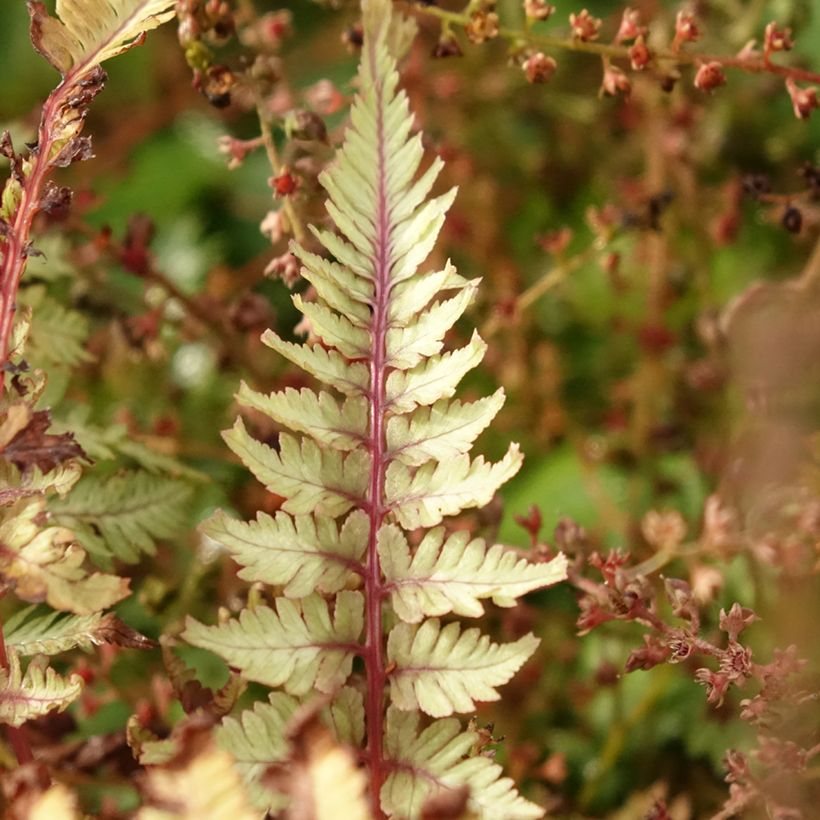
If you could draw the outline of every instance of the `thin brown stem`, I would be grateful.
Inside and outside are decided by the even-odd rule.
[[[820,83],[820,73],[798,67],[779,64],[760,56],[731,56],[694,51],[677,50],[666,48],[652,51],[652,61],[658,69],[664,64],[668,67],[697,65],[701,63],[718,62],[724,67],[754,74],[766,73],[807,83]],[[529,45],[590,54],[608,58],[629,61],[629,46],[586,41],[571,37],[564,37],[534,32],[530,30],[501,27],[498,34],[516,47]],[[470,21],[469,13],[449,11],[432,6],[408,5],[407,9],[418,16],[434,17],[451,25],[466,26]]]
[[[257,95],[256,108],[259,121],[262,141],[271,168],[275,175],[281,175],[284,167],[278,152],[267,112],[264,109],[263,100]],[[283,200],[283,207],[291,232],[298,243],[304,244],[306,237],[306,232],[303,224],[290,196],[285,196]]]

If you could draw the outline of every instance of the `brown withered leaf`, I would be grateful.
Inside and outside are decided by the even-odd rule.
[[[167,811],[180,820],[255,820],[261,815],[250,806],[232,757],[217,746],[212,737],[209,721],[199,723],[188,718],[183,731],[174,730],[177,744],[170,759],[162,765],[147,765],[144,777],[140,778],[140,790],[143,796],[143,806],[136,815],[137,820],[157,820],[168,817]]]
[[[358,766],[351,749],[336,741],[328,728],[322,724],[319,715],[321,708],[327,704],[327,698],[317,698],[314,702],[304,705],[294,715],[287,732],[291,745],[291,758],[287,767],[273,766],[263,775],[262,782],[276,791],[289,794],[291,800],[285,815],[288,820],[335,820],[340,817],[350,820],[371,820],[372,816],[366,796],[367,777]]]
[[[158,643],[130,627],[122,621],[113,613],[107,613],[102,619],[95,632],[95,641],[130,649],[155,649]]]
[[[204,686],[196,680],[196,672],[188,667],[172,650],[176,642],[163,636],[160,641],[166,673],[175,693],[187,715],[200,711],[219,719],[228,714],[233,708],[247,685],[241,677],[232,673],[223,687],[215,691]]]
[[[63,463],[72,459],[88,458],[72,433],[51,434],[47,432],[51,424],[50,413],[46,410],[33,412],[25,427],[18,432],[5,446],[0,454],[2,458],[21,469],[36,467],[45,473]]]

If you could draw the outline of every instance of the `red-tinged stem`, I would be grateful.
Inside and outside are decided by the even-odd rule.
[[[27,263],[26,255],[32,223],[39,208],[44,184],[52,167],[52,154],[56,139],[54,131],[57,120],[73,89],[76,71],[67,75],[61,84],[49,95],[44,106],[39,127],[37,145],[31,156],[31,167],[22,184],[21,198],[3,248],[0,263],[0,396],[3,391],[18,288]]]
[[[365,659],[367,682],[366,717],[371,796],[373,815],[378,820],[384,817],[380,801],[380,792],[386,774],[383,752],[385,671],[382,620],[382,604],[384,589],[377,544],[377,534],[385,515],[384,490],[386,444],[384,431],[385,419],[386,334],[389,287],[389,216],[387,211],[385,142],[383,130],[382,105],[383,88],[379,85],[376,90],[378,155],[377,160],[378,193],[375,243],[374,296],[371,333],[369,446],[371,457],[368,512],[370,521],[365,581],[366,603],[366,636]],[[369,57],[373,62],[372,76],[378,76],[375,64],[375,51],[371,45]]]
[[[20,765],[32,762],[34,758],[24,726],[18,727],[6,726],[6,735]],[[0,621],[0,668],[8,674],[10,668],[2,625]]]

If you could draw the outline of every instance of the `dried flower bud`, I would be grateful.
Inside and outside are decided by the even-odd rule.
[[[455,36],[451,32],[442,35],[435,46],[432,51],[432,56],[435,58],[461,57],[463,52]]]
[[[288,113],[284,121],[284,129],[287,137],[307,141],[327,142],[327,130],[324,122],[319,115],[311,111],[300,109]]]
[[[262,145],[260,138],[249,140],[245,140],[237,139],[229,135],[225,135],[218,138],[217,143],[217,148],[219,152],[229,158],[228,165],[228,170],[233,170],[240,166],[248,154]]]
[[[328,79],[322,79],[306,90],[305,94],[305,98],[312,108],[316,110],[320,115],[327,116],[331,115],[339,111],[344,107],[346,100],[345,95],[341,93],[337,87]]]
[[[812,111],[820,106],[818,99],[816,87],[800,88],[790,76],[786,81],[786,87],[791,98],[794,114],[799,119],[808,119]]]
[[[631,92],[631,82],[623,71],[618,67],[613,65],[606,60],[604,63],[604,73],[601,88],[601,93],[610,96],[616,96],[621,95],[628,97]]]
[[[675,510],[662,511],[651,510],[644,515],[641,524],[641,530],[648,543],[657,549],[676,547],[682,542],[686,534],[686,524],[681,514]]]
[[[584,42],[590,41],[598,39],[600,26],[602,22],[601,19],[591,16],[588,10],[584,9],[577,14],[571,13],[569,19],[572,30],[573,37]]]
[[[695,671],[695,679],[706,686],[707,690],[707,701],[714,706],[720,706],[722,703],[730,683],[728,676],[718,672],[714,672],[706,668],[701,668]]]
[[[194,84],[206,98],[210,104],[217,108],[224,108],[231,104],[231,92],[236,82],[235,76],[230,69],[223,65],[212,65],[204,73],[195,78]]]
[[[638,10],[627,7],[623,13],[618,31],[615,38],[615,43],[620,43],[631,40],[634,40],[645,33],[646,28],[640,24],[640,14]]]
[[[548,253],[559,256],[566,250],[573,237],[573,230],[568,225],[539,237],[537,241],[541,248]]]
[[[265,268],[263,274],[268,277],[279,277],[288,288],[292,288],[299,278],[299,273],[300,267],[297,258],[289,252],[271,260]]]
[[[362,47],[364,40],[364,33],[361,24],[355,24],[346,29],[342,36],[342,42],[352,51],[356,51]]]
[[[525,14],[529,19],[543,21],[548,19],[555,10],[554,6],[544,0],[525,0],[524,5]]]
[[[634,650],[630,653],[625,666],[625,671],[628,673],[637,670],[648,670],[666,661],[669,656],[670,652],[669,648],[661,643],[655,638],[648,635],[643,635],[644,646]]]
[[[633,70],[640,71],[645,69],[649,64],[652,58],[651,52],[647,46],[643,35],[641,34],[636,39],[634,43],[629,49],[628,53]]]
[[[791,28],[781,29],[776,22],[771,22],[765,27],[764,42],[764,57],[767,61],[772,53],[780,51],[787,51],[792,49],[794,45],[791,35]]]
[[[481,43],[487,40],[497,37],[499,32],[499,17],[495,12],[482,10],[472,13],[469,21],[465,28],[467,35],[471,42],[476,43]]]
[[[273,211],[268,212],[262,221],[259,226],[261,233],[269,238],[273,245],[280,240],[284,234],[284,229],[281,210]]]
[[[788,206],[784,212],[781,223],[788,232],[798,234],[802,230],[803,219],[801,211],[797,208],[793,206]]]
[[[533,543],[537,542],[539,533],[542,525],[542,516],[540,508],[535,504],[530,506],[527,516],[521,515],[514,516],[516,523],[524,529],[529,535]]]
[[[728,634],[730,640],[736,641],[740,633],[748,626],[760,618],[750,609],[741,606],[739,603],[735,602],[730,609],[728,613],[723,609],[721,609],[719,619],[719,628]]]
[[[683,43],[698,41],[700,35],[700,31],[693,12],[681,11],[677,13],[675,29],[675,36],[672,45],[673,50],[678,50]]]
[[[665,578],[664,583],[665,592],[675,615],[681,617],[687,617],[692,615],[694,603],[692,590],[689,584],[681,579]]]
[[[544,83],[549,81],[552,77],[557,67],[556,61],[551,57],[545,55],[541,52],[537,52],[526,59],[522,67],[529,83]]]
[[[721,63],[717,61],[712,61],[700,64],[694,79],[694,85],[699,91],[710,92],[717,88],[726,84],[726,77]]]

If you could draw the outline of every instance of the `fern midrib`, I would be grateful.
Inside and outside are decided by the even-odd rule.
[[[384,691],[386,683],[381,606],[384,593],[378,549],[377,534],[387,511],[384,502],[384,490],[387,450],[385,427],[386,340],[388,319],[390,226],[387,208],[386,182],[387,178],[383,113],[384,109],[384,86],[377,64],[377,41],[367,37],[371,75],[374,79],[376,102],[377,171],[378,187],[376,214],[374,297],[371,330],[372,357],[370,363],[370,424],[369,445],[371,456],[368,514],[370,526],[367,553],[367,570],[365,578],[366,635],[365,658],[367,685],[366,711],[367,747],[369,754],[371,799],[374,816],[378,819],[383,818],[380,796],[384,775],[383,745],[384,723]]]

